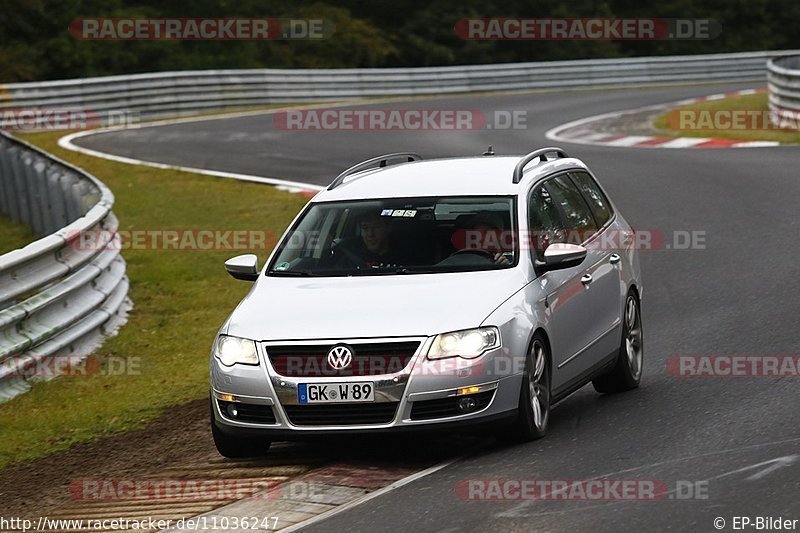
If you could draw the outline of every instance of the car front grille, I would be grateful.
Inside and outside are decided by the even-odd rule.
[[[285,405],[284,409],[290,422],[295,425],[319,426],[324,425],[364,425],[389,423],[394,419],[397,408],[399,402],[381,402],[377,403],[340,404],[332,405]]]
[[[474,394],[438,399],[412,402],[411,420],[424,420],[448,417],[478,412],[486,408],[491,403],[495,390],[491,390]],[[471,411],[466,412],[459,409],[458,402],[463,398],[474,398],[476,402],[475,406]]]
[[[289,377],[327,377],[368,376],[399,373],[408,365],[419,346],[420,341],[403,341],[398,342],[364,343],[351,343],[345,344],[353,351],[352,362],[344,369],[334,369],[328,363],[328,352],[338,344],[290,345],[266,345],[265,349],[273,368],[278,375]]]
[[[218,400],[220,410],[224,417],[232,420],[244,422],[266,424],[275,424],[276,420],[272,406],[234,402]]]

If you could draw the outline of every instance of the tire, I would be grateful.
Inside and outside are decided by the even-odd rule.
[[[551,360],[549,350],[543,337],[537,333],[532,340],[530,350],[527,356],[523,381],[520,392],[517,418],[512,424],[505,428],[498,436],[501,441],[511,443],[528,442],[539,439],[545,436],[550,416],[551,392]]]
[[[271,441],[267,439],[239,438],[228,435],[222,432],[217,426],[214,415],[213,408],[213,398],[210,403],[210,420],[213,439],[217,450],[223,457],[234,459],[258,457],[265,456],[270,448]]]
[[[615,393],[627,391],[638,387],[641,379],[644,353],[643,344],[643,334],[640,302],[635,292],[631,290],[627,294],[622,319],[622,338],[616,364],[608,373],[593,380],[593,386],[598,393]]]

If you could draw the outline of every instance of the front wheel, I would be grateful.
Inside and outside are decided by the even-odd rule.
[[[537,334],[532,341],[531,348],[526,360],[526,365],[521,388],[518,408],[517,419],[499,436],[501,440],[508,442],[528,442],[544,437],[546,433],[550,414],[551,394],[551,380],[550,355],[545,342],[541,336]]]
[[[611,393],[627,391],[638,387],[641,379],[643,362],[643,335],[640,303],[636,293],[630,290],[626,298],[623,318],[623,325],[622,338],[616,365],[606,374],[595,379],[593,385],[596,391],[602,393]]]

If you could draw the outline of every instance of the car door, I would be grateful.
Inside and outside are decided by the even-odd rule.
[[[592,292],[592,302],[596,308],[601,334],[606,333],[604,337],[596,342],[600,357],[616,352],[619,348],[622,306],[626,289],[622,275],[622,250],[617,249],[623,242],[618,226],[614,222],[613,208],[594,178],[588,172],[582,171],[570,172],[570,177],[581,193],[591,210],[599,229],[598,233],[587,246],[596,250],[598,259],[593,275]]]
[[[584,289],[583,303],[587,306],[581,313],[569,316],[573,330],[581,330],[581,345],[561,364],[567,379],[576,379],[605,361],[618,345],[620,324],[619,273],[616,264],[621,257],[603,244],[601,232],[611,217],[605,217],[604,224],[599,224],[583,190],[586,186],[586,175],[574,180],[570,174],[562,174],[548,181],[547,185],[564,218],[568,242],[585,246],[588,251],[586,259],[575,274],[574,283],[580,283]],[[579,187],[576,182],[584,185]]]
[[[585,270],[586,261],[580,265],[570,268],[547,271],[538,277],[533,284],[537,295],[545,294],[544,302],[533,302],[546,318],[553,362],[553,390],[555,394],[578,374],[574,371],[580,365],[568,363],[569,359],[591,341],[592,331],[585,326],[593,322],[593,311],[589,299],[589,292],[580,279]],[[530,234],[527,241],[530,245],[533,260],[543,260],[543,253],[548,245],[567,241],[568,233],[563,210],[558,204],[559,200],[550,192],[549,180],[532,188],[528,198],[528,226]]]

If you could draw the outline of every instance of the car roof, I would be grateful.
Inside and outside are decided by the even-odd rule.
[[[515,195],[527,189],[530,183],[555,172],[570,169],[588,169],[580,160],[573,158],[561,158],[544,162],[534,161],[528,164],[520,184],[514,184],[512,179],[514,168],[523,156],[485,156],[422,160],[403,163],[375,169],[370,169],[347,177],[342,184],[332,190],[324,189],[313,198],[313,202],[344,200],[402,197],[487,195]]]

